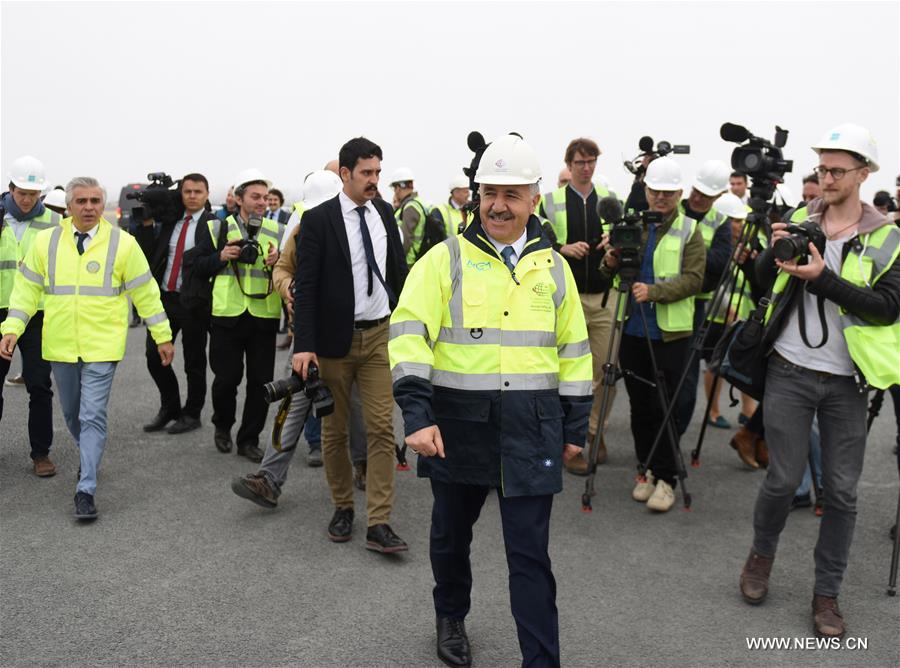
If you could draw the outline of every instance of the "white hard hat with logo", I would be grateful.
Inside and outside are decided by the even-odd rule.
[[[410,168],[406,167],[399,167],[392,174],[389,183],[390,186],[400,183],[411,182],[415,180],[414,174]]]
[[[475,178],[475,182],[481,184],[504,185],[521,185],[537,183],[541,177],[541,172],[537,154],[520,136],[509,134],[496,140],[489,145],[482,155]]]
[[[452,193],[453,190],[462,188],[469,189],[470,185],[470,181],[468,177],[464,175],[459,175],[452,179],[449,185],[449,189]]]
[[[654,190],[663,191],[676,191],[682,189],[682,174],[680,166],[671,158],[665,156],[653,160],[647,168],[644,180],[645,185]]]
[[[319,170],[311,173],[306,179],[303,185],[303,201],[304,209],[308,210],[335,196],[341,191],[343,184],[340,178],[330,170]]]
[[[45,206],[63,209],[67,207],[65,192],[64,190],[57,189],[53,189],[44,197],[43,202]]]
[[[249,168],[239,173],[234,182],[233,186],[235,191],[240,190],[242,186],[252,182],[260,181],[265,183],[267,188],[272,188],[272,182],[266,178],[262,171],[256,168]]]
[[[747,219],[748,211],[746,205],[742,202],[740,198],[729,192],[723,194],[717,199],[713,205],[716,211],[728,217],[743,220]]]
[[[703,194],[713,198],[725,192],[728,188],[731,169],[723,162],[719,160],[707,160],[700,168],[697,173],[693,186],[697,190]]]
[[[9,179],[16,187],[26,190],[44,191],[47,185],[44,165],[41,161],[31,155],[27,155],[18,158],[13,162],[10,168]]]
[[[877,145],[870,132],[861,126],[851,123],[845,123],[834,128],[826,133],[820,141],[811,147],[818,155],[823,150],[838,150],[856,153],[866,161],[871,172],[875,172],[879,170]]]

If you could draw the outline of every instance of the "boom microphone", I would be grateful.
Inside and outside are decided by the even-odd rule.
[[[736,143],[741,143],[747,140],[751,135],[749,131],[744,127],[733,123],[726,122],[721,126],[720,135],[723,140]]]
[[[616,198],[612,196],[607,196],[600,199],[598,203],[598,214],[606,223],[613,224],[617,223],[623,219],[624,215],[623,207],[620,201]]]
[[[653,140],[650,136],[642,136],[639,141],[639,149],[644,153],[648,153],[652,152],[654,143]]]
[[[471,131],[467,137],[467,145],[470,150],[477,153],[486,147],[486,143],[482,134],[477,131]]]

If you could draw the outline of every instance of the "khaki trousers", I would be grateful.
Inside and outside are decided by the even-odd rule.
[[[348,448],[348,425],[351,387],[355,379],[361,397],[367,436],[367,470],[366,485],[368,526],[389,522],[394,498],[394,460],[393,405],[392,384],[388,356],[388,339],[389,325],[387,321],[370,329],[353,331],[350,352],[343,358],[319,358],[321,377],[334,396],[334,412],[323,419],[322,442],[324,467],[335,508],[352,508],[354,504],[352,480],[353,471]]]
[[[594,398],[589,421],[589,434],[597,434],[601,405],[603,366],[607,360],[608,348],[612,332],[616,300],[616,293],[611,290],[605,308],[602,304],[604,293],[581,294],[580,297],[587,328],[590,348],[592,356],[593,376],[592,386]],[[614,385],[609,388],[609,398],[607,406],[607,414],[604,418],[604,425],[608,424],[608,416],[611,411],[616,394]]]

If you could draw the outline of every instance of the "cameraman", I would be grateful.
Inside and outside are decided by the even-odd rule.
[[[860,185],[878,168],[876,144],[867,130],[849,123],[830,130],[813,149],[820,156],[819,177],[824,195],[805,206],[807,234],[795,233],[802,259],[777,260],[771,247],[757,257],[756,267],[761,283],[772,286],[772,303],[768,310],[763,344],[770,352],[763,403],[769,466],[754,508],[754,542],[740,579],[741,594],[748,603],[757,604],[764,600],[779,538],[807,463],[810,429],[815,416],[820,424],[825,504],[815,551],[815,582],[812,606],[815,630],[818,636],[841,637],[846,629],[836,601],[847,564],[856,515],[856,488],[862,468],[866,440],[867,386],[885,388],[900,381],[900,350],[897,345],[900,310],[900,232],[888,219],[859,198]],[[784,243],[790,232],[778,222],[773,227],[773,246]],[[809,241],[815,239],[825,253]]]
[[[258,447],[259,436],[265,424],[268,408],[262,386],[273,379],[276,331],[281,314],[281,297],[273,287],[272,268],[278,258],[280,236],[277,221],[263,217],[266,210],[266,199],[271,183],[258,169],[247,169],[239,175],[234,185],[234,197],[239,210],[224,221],[210,221],[198,247],[195,271],[200,276],[214,277],[210,337],[210,365],[214,375],[212,387],[213,414],[212,421],[215,426],[215,445],[220,452],[229,453],[233,446],[231,428],[236,419],[236,395],[243,376],[244,357],[246,357],[247,379],[246,395],[241,424],[237,434],[237,454],[259,463],[264,455]]]
[[[171,420],[175,421],[166,431],[170,434],[180,434],[200,428],[200,416],[205,400],[207,386],[206,373],[207,365],[206,350],[210,316],[209,280],[200,276],[200,294],[194,294],[191,271],[198,244],[208,233],[208,221],[215,220],[208,207],[209,187],[205,175],[191,172],[182,178],[179,191],[184,210],[180,217],[160,221],[158,237],[154,231],[154,219],[148,217],[136,230],[135,236],[148,261],[154,279],[160,286],[162,302],[172,330],[173,342],[181,330],[185,372],[187,377],[187,399],[182,409],[178,380],[171,365],[163,366],[154,341],[148,329],[146,356],[148,370],[160,393],[160,408],[154,419],[143,427],[145,432],[161,431]]]
[[[678,205],[682,190],[682,170],[672,158],[662,157],[650,162],[644,178],[645,194],[651,211],[663,214],[662,223],[645,225],[642,233],[640,273],[631,288],[629,316],[624,325],[620,349],[620,366],[647,381],[655,381],[646,338],[650,339],[657,365],[664,374],[667,396],[672,397],[689,352],[689,343],[693,330],[694,296],[701,291],[706,255],[702,234],[696,222],[682,213]],[[637,458],[642,462],[646,461],[667,407],[661,404],[655,388],[631,376],[626,376],[625,383],[631,405],[631,425]],[[653,510],[665,513],[673,505],[677,471],[673,450],[676,445],[665,435],[648,465],[646,480],[639,480],[631,497]],[[620,251],[614,248],[605,255],[600,268],[603,289],[610,289],[618,272]],[[642,310],[647,326],[645,330],[638,308]],[[604,245],[608,244],[609,235],[604,235]]]

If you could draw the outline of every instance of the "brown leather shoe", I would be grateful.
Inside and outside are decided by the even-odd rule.
[[[564,464],[567,471],[575,475],[584,476],[588,474],[588,464],[583,452],[576,454],[574,457]]]
[[[730,442],[731,447],[737,451],[741,460],[747,465],[757,470],[760,466],[755,457],[756,453],[756,447],[757,435],[745,427],[741,427],[735,434]]]
[[[843,638],[846,629],[838,605],[837,598],[815,595],[812,604],[814,627],[815,633],[817,637],[836,638]]]
[[[33,472],[39,477],[51,477],[55,475],[57,471],[56,467],[47,455],[42,457],[38,457],[33,460]]]
[[[740,577],[740,590],[745,601],[755,605],[760,603],[767,597],[769,579],[774,557],[765,557],[751,550]]]
[[[762,438],[757,438],[755,445],[755,459],[761,468],[767,468],[769,460],[769,455],[766,443]]]

